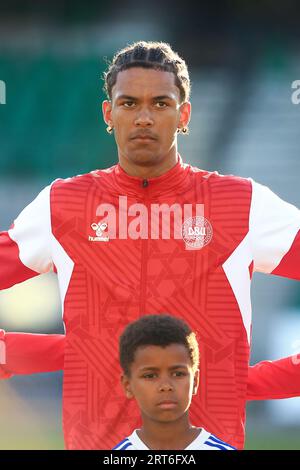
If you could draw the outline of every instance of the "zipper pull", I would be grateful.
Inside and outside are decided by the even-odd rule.
[[[148,187],[149,183],[147,179],[145,179],[142,181],[142,185],[144,188]]]

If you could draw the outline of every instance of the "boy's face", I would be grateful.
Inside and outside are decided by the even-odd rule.
[[[104,121],[114,128],[114,134],[118,147],[119,157],[139,165],[146,166],[162,162],[176,144],[178,127],[187,125],[190,117],[191,108],[190,103],[180,103],[180,90],[175,84],[174,73],[135,67],[118,73],[116,83],[112,90],[112,100],[103,102]]]
[[[172,344],[166,347],[154,346],[153,345],[140,347],[136,350],[134,361],[130,366],[131,376],[122,375],[122,382],[127,398],[135,398],[141,411],[143,421],[149,420],[160,422],[166,422],[175,421],[185,414],[188,410],[192,399],[192,395],[196,394],[198,385],[199,371],[193,372],[191,360],[187,348],[181,344]]]

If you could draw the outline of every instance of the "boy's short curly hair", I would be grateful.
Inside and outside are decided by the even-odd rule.
[[[116,53],[106,72],[104,72],[104,90],[110,100],[112,97],[112,89],[116,82],[118,73],[130,68],[135,67],[149,68],[173,73],[175,77],[175,85],[179,88],[181,103],[189,100],[191,86],[187,66],[185,62],[177,53],[173,51],[169,44],[164,42],[139,41],[130,45]]]
[[[125,374],[130,378],[130,367],[134,360],[135,352],[139,347],[153,345],[165,348],[171,344],[181,344],[185,346],[189,354],[194,372],[196,371],[199,365],[199,349],[196,335],[191,329],[188,324],[181,319],[167,314],[155,314],[153,315],[144,315],[139,319],[127,325],[119,340],[119,357],[121,366]]]

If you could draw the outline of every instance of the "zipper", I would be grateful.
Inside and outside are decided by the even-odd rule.
[[[148,244],[150,233],[151,228],[149,222],[150,215],[149,210],[150,203],[149,198],[149,191],[148,193],[149,182],[146,178],[142,182],[142,186],[145,191],[144,199],[144,203],[147,209],[148,219],[148,224],[147,239],[141,239],[142,246],[141,251],[141,281],[140,304],[140,317],[146,313],[146,306],[147,284],[147,278],[148,256]]]

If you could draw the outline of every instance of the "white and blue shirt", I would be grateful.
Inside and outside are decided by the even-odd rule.
[[[202,427],[199,434],[184,450],[236,450],[236,448],[226,443],[204,429]],[[139,437],[136,429],[131,435],[123,440],[111,450],[151,450],[145,444]]]

